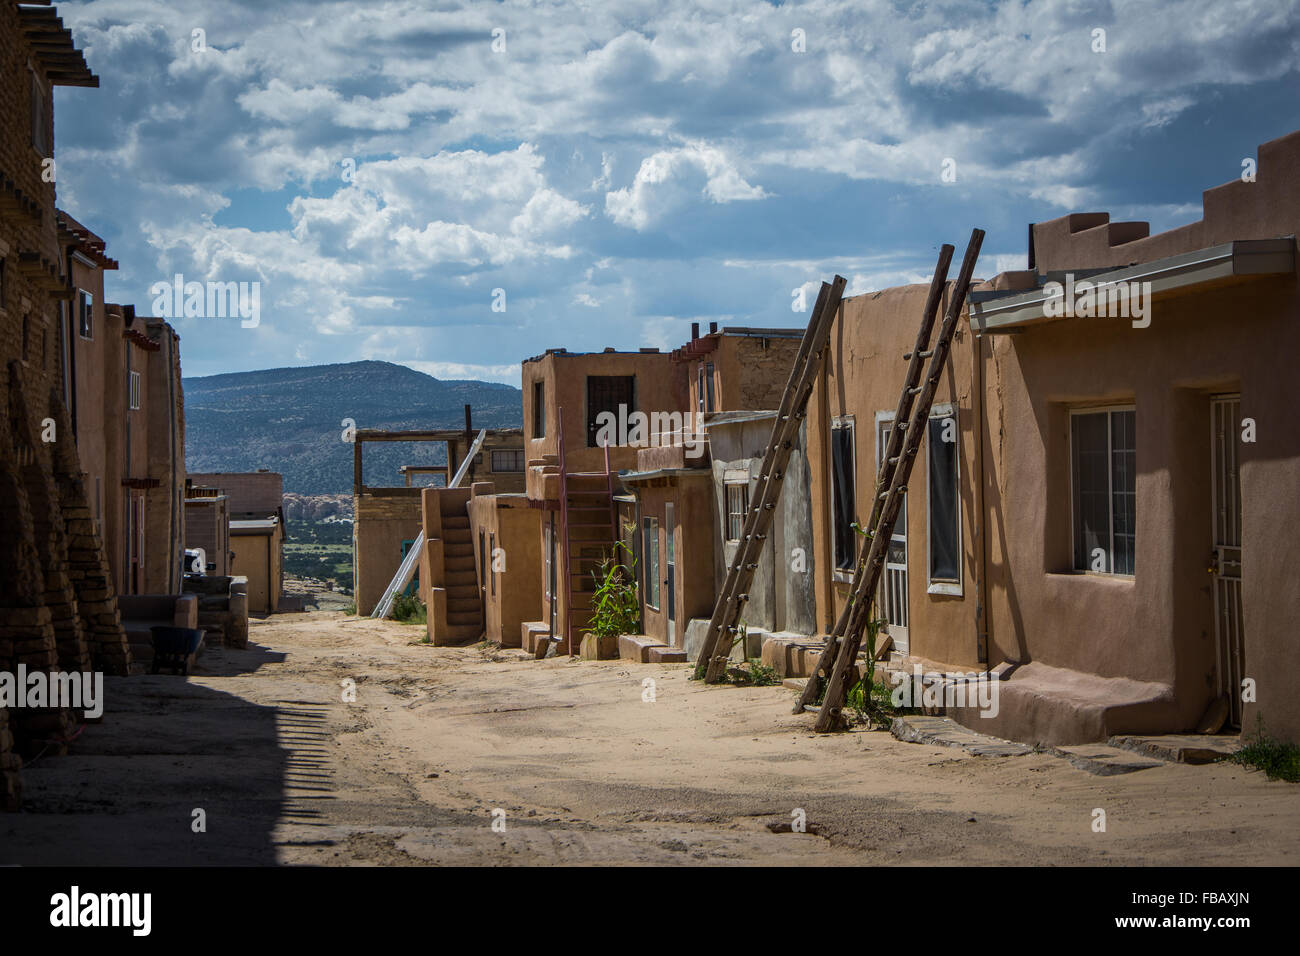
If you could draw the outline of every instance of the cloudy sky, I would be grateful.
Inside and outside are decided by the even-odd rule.
[[[102,84],[99,90],[60,88],[55,98],[59,204],[105,238],[122,269],[109,275],[107,298],[150,310],[158,280],[261,282],[261,324],[253,329],[224,318],[178,319],[186,375],[375,358],[400,362],[441,377],[519,382],[519,360],[548,348],[678,347],[693,320],[756,325],[803,324],[792,291],[840,271],[854,293],[927,279],[941,241],[963,247],[972,225],[988,230],[978,275],[1024,266],[1027,224],[1079,210],[1109,210],[1116,219],[1148,219],[1156,232],[1200,217],[1200,190],[1236,177],[1258,143],[1300,128],[1300,6],[1287,0],[981,2],[646,0],[551,2],[94,0],[57,6]]]

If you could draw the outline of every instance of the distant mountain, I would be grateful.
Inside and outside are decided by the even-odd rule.
[[[521,389],[508,385],[478,381],[443,381],[401,365],[378,361],[263,370],[183,379],[185,409],[187,470],[194,472],[274,470],[283,474],[285,491],[303,494],[351,493],[354,446],[341,440],[344,418],[354,419],[357,428],[408,429],[463,428],[465,403],[472,405],[474,427],[520,427],[522,419]],[[443,444],[371,443],[365,446],[366,483],[374,486],[403,484],[397,469],[403,464],[445,464]]]

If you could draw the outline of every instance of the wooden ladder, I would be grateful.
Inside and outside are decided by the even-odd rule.
[[[832,283],[823,283],[785,388],[737,549],[718,597],[698,659],[707,663],[706,682],[718,682],[724,676],[739,618],[746,601],[782,488],[785,470],[802,422],[834,320],[842,301],[846,280],[837,274]]]
[[[935,345],[926,350],[954,249],[946,243],[941,249],[914,349],[904,357],[910,364],[879,473],[870,520],[866,526],[869,548],[857,565],[849,596],[794,712],[811,709],[824,681],[826,685],[825,701],[818,710],[815,730],[822,732],[839,729],[850,683],[848,675],[856,660],[863,630],[867,626],[893,531],[925,429],[978,258],[985,232],[974,229]],[[920,381],[921,363],[928,358],[924,381]]]

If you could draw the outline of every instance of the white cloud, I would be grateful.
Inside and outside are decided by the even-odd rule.
[[[614,222],[640,231],[700,194],[716,204],[761,199],[767,195],[762,188],[749,184],[720,149],[700,144],[656,152],[643,160],[630,186],[606,193],[606,212]]]

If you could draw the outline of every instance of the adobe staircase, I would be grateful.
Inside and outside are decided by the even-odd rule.
[[[461,644],[480,639],[484,632],[483,606],[476,567],[475,545],[472,537],[468,508],[471,492],[468,488],[440,489],[434,498],[437,502],[437,512],[425,516],[425,522],[431,587],[428,614],[430,636],[437,645]]]

